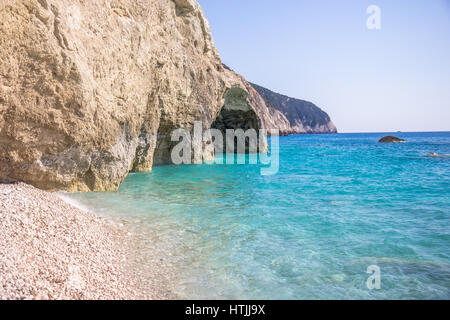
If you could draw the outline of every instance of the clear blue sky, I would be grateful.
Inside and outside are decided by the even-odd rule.
[[[328,112],[341,132],[399,131],[450,131],[450,0],[338,0],[199,0],[211,27],[214,39],[224,63],[243,75],[249,80],[280,93],[314,102]],[[373,4],[381,8],[381,30],[370,30],[366,27],[367,7]]]

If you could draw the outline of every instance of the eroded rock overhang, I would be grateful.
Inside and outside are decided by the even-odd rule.
[[[130,171],[148,171],[155,165],[170,163],[170,151],[174,147],[169,135],[176,128],[191,130],[194,121],[202,121],[206,130],[217,120],[224,119],[224,126],[236,127],[239,122],[248,127],[262,127],[250,109],[238,110],[237,106],[252,105],[246,94],[245,84],[236,74],[224,69],[210,32],[208,24],[196,0],[160,0],[88,1],[75,4],[67,0],[32,0],[28,1],[7,1],[0,11],[0,120],[0,182],[24,181],[42,189],[80,191],[94,191],[115,190]],[[262,112],[256,111],[260,121]]]

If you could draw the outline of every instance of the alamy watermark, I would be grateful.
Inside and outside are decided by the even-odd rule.
[[[193,133],[188,130],[180,128],[172,131],[171,138],[171,142],[179,142],[172,148],[171,155],[172,163],[177,165],[186,164],[218,164],[220,165],[245,164],[248,157],[248,164],[255,165],[259,163],[267,166],[260,169],[261,175],[275,175],[279,169],[279,130],[270,130],[270,153],[267,143],[267,132],[264,128],[259,130],[253,129],[249,129],[245,131],[242,129],[226,129],[225,134],[220,130],[212,128],[204,131],[202,121],[196,121],[194,124]]]
[[[366,25],[369,30],[380,30],[381,28],[381,9],[379,6],[375,5],[371,5],[367,8],[366,12],[369,16],[366,21]]]
[[[375,265],[370,265],[367,269],[366,273],[371,274],[368,278],[366,282],[366,285],[369,290],[375,290],[373,289],[380,290],[381,288],[381,270],[379,266]]]

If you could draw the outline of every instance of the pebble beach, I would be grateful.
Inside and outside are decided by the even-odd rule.
[[[115,299],[140,299],[157,298],[140,288],[128,262],[129,245],[131,236],[124,226],[101,218],[92,213],[81,210],[63,201],[55,194],[43,191],[23,183],[0,184],[0,299],[92,299],[96,300]]]

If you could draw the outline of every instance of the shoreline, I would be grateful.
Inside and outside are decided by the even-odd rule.
[[[0,300],[10,299],[101,300],[136,299],[165,299],[169,296],[163,288],[157,288],[158,281],[149,282],[141,278],[133,263],[135,250],[136,240],[126,226],[100,216],[63,195],[40,190],[24,183],[0,184]],[[155,269],[155,274],[162,272]]]

